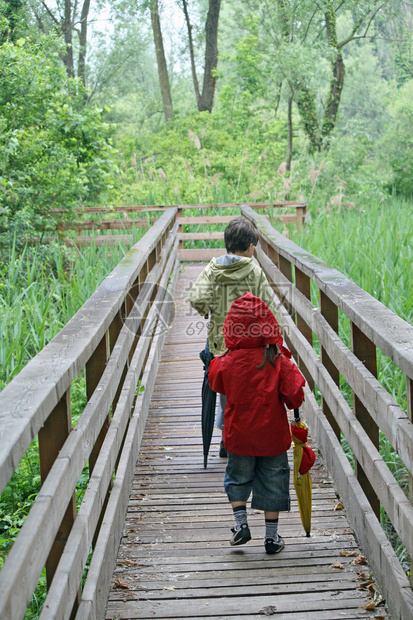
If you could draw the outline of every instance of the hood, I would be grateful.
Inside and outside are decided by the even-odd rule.
[[[260,299],[256,297],[250,292],[247,292],[232,303],[223,327],[226,347],[229,349],[252,348],[256,348],[263,347],[270,344],[277,344],[281,349],[283,341],[278,323],[273,314],[266,304]]]
[[[221,283],[235,283],[244,279],[253,271],[254,267],[253,258],[242,257],[238,260],[237,260],[231,264],[219,264],[215,258],[211,260],[211,270],[215,281]]]

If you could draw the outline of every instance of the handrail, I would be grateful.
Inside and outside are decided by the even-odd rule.
[[[277,202],[238,203],[179,204],[167,206],[163,205],[151,206],[140,205],[116,207],[89,207],[75,208],[74,213],[80,218],[73,221],[57,221],[56,230],[59,236],[44,236],[40,239],[32,238],[25,240],[31,244],[55,242],[59,239],[68,246],[77,245],[81,247],[92,244],[92,238],[95,245],[124,243],[129,244],[133,242],[133,237],[128,231],[139,228],[147,228],[156,222],[155,214],[173,208],[178,209],[180,243],[179,247],[181,260],[206,260],[209,256],[206,250],[184,249],[185,241],[190,239],[189,233],[183,233],[183,225],[197,225],[227,223],[233,216],[224,216],[193,215],[189,217],[182,217],[187,210],[197,211],[226,210],[248,206],[252,209],[266,209],[274,218],[287,224],[295,224],[299,230],[305,226],[307,202],[303,201],[275,201]],[[81,219],[81,215],[93,213],[103,216],[124,215],[119,219],[91,219],[87,220]],[[124,231],[121,235],[112,235],[100,234],[92,236],[81,234],[84,231],[113,231],[115,230]],[[76,238],[68,238],[61,235],[70,230],[78,232]],[[197,239],[211,240],[210,233],[191,233],[198,234]],[[53,211],[54,215],[65,214],[65,209],[58,209]],[[124,217],[127,213],[133,217]],[[279,212],[286,209],[289,212]]]
[[[165,290],[176,282],[178,248],[176,210],[172,209],[161,216],[157,223],[131,250],[63,329],[22,371],[0,394],[0,423],[2,441],[0,448],[0,478],[3,488],[35,436],[39,432],[39,443],[42,487],[0,573],[0,618],[15,620],[23,617],[45,563],[49,588],[48,600],[66,611],[62,617],[69,617],[72,609],[79,601],[78,591],[91,544],[97,548],[101,535],[101,522],[108,500],[113,503],[111,488],[115,489],[128,437],[132,434],[133,451],[127,456],[136,456],[140,441],[164,335],[163,331],[145,334],[144,330],[170,310],[170,304],[164,303]],[[70,409],[70,384],[86,366],[87,404],[72,433]],[[74,503],[74,493],[77,482],[88,460],[90,473],[89,484],[78,514]],[[123,512],[124,494],[115,493],[117,514]],[[144,394],[136,396],[138,380],[146,382]],[[123,476],[123,490],[127,492],[132,476]],[[136,424],[131,422],[140,410],[138,432],[132,432]],[[52,605],[47,603],[44,613],[47,617]],[[73,546],[63,545],[68,539],[75,541]],[[161,312],[153,302],[160,302]],[[67,553],[75,555],[68,561]],[[62,571],[69,580],[62,578]]]
[[[382,505],[409,554],[413,557],[413,507],[379,453],[379,429],[383,432],[409,471],[413,475],[413,443],[412,404],[409,394],[413,383],[413,327],[341,274],[273,229],[266,218],[245,207],[241,212],[257,227],[261,247],[257,249],[257,258],[280,298],[281,322],[289,345],[308,381],[308,386],[303,411],[344,504],[351,524],[396,617],[409,619],[413,612],[413,593],[408,580],[377,518]],[[407,414],[377,379],[376,347],[391,359],[406,375],[408,390],[408,407]],[[350,319],[351,351],[338,334],[339,310]],[[354,453],[356,464],[355,473],[351,468],[339,441],[342,433]],[[353,390],[353,409],[347,402],[339,388],[340,374]],[[311,303],[311,281],[319,289],[319,308]],[[315,385],[322,397],[321,408],[310,389]],[[313,347],[313,335],[319,339],[320,356]]]

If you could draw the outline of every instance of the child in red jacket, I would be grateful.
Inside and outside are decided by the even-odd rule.
[[[209,382],[212,389],[227,396],[224,418],[224,444],[228,454],[224,486],[233,509],[235,521],[230,545],[241,545],[249,541],[251,536],[247,521],[246,504],[252,490],[251,507],[265,512],[265,549],[268,554],[277,553],[283,549],[285,543],[278,533],[278,523],[279,511],[288,511],[290,507],[289,485],[290,471],[287,455],[291,440],[285,404],[290,409],[300,407],[304,398],[303,388],[305,381],[295,364],[290,359],[291,353],[283,347],[283,341],[277,321],[268,307],[262,300],[247,292],[232,304],[224,324],[225,343],[228,349],[225,355],[212,360],[209,372]]]

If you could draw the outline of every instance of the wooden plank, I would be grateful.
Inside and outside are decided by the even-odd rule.
[[[39,432],[39,451],[40,469],[42,484],[44,483],[52,468],[61,449],[68,437],[72,429],[70,391],[69,389],[56,406],[44,425]],[[47,558],[46,565],[46,570],[47,584],[49,589],[51,583],[76,516],[76,499],[74,494],[72,493],[58,531]]]
[[[85,364],[102,338],[122,304],[129,288],[136,278],[148,254],[156,245],[159,235],[169,228],[174,219],[175,211],[169,210],[130,251],[102,283],[91,297],[59,333],[4,389],[0,394],[0,435],[2,439],[0,446],[0,491],[4,488],[22,457],[50,413],[67,390],[79,371]]]
[[[183,240],[217,240],[224,239],[224,232],[210,232],[188,233],[184,233],[180,232],[182,233],[178,233],[178,239]]]
[[[182,217],[178,218],[178,223],[181,225],[193,225],[210,224],[214,224],[227,223],[233,220],[237,215],[233,215],[231,216],[209,216],[187,217]]]
[[[76,245],[80,247],[90,246],[93,244],[98,247],[105,245],[117,245],[121,244],[128,245],[132,245],[135,241],[133,235],[94,235],[92,236],[78,236],[75,242]]]
[[[310,278],[299,269],[296,266],[294,271],[295,279],[295,286],[307,299],[311,301],[311,288],[310,284],[311,282]],[[312,331],[298,312],[296,315],[296,323],[298,328],[304,335],[311,345],[313,344],[313,338]],[[301,360],[297,359],[298,365],[304,376],[312,391],[314,391],[314,382],[307,369]]]
[[[319,302],[321,315],[324,317],[334,332],[338,334],[338,308],[327,296],[321,289],[319,292]],[[338,387],[340,384],[340,375],[338,370],[328,354],[324,346],[321,346],[320,353],[321,360],[323,364]],[[326,416],[338,439],[340,440],[341,434],[340,429],[325,399],[322,399],[322,405],[323,411]]]
[[[352,351],[358,357],[373,376],[377,378],[376,346],[351,322],[351,333]],[[353,408],[354,412],[376,449],[379,450],[379,428],[370,414],[368,409],[360,400],[355,393],[353,396]],[[377,518],[380,518],[380,503],[376,493],[372,485],[366,475],[361,464],[356,459],[356,475],[365,494]]]
[[[242,617],[246,614],[265,614],[264,609],[275,605],[277,611],[281,613],[294,613],[297,607],[295,597],[288,594],[284,595],[277,592],[269,596],[256,596],[250,595],[242,597],[222,597],[216,600],[212,598],[206,600],[199,599],[195,601],[187,600],[184,608],[181,600],[172,599],[166,602],[139,601],[138,605],[132,601],[127,601],[120,605],[112,604],[108,606],[107,620],[112,620],[114,616],[119,620],[129,619],[164,618],[186,618],[190,616],[207,617],[211,615]],[[336,592],[321,592],[317,594],[307,593],[300,593],[300,607],[309,611],[321,611],[330,610],[331,615],[338,614],[341,609],[356,609],[368,603],[366,593],[353,591],[349,598],[338,597]]]
[[[118,230],[138,228],[147,228],[154,222],[158,220],[155,218],[148,219],[144,218],[126,219],[101,220],[91,220],[79,222],[71,222],[57,227],[57,230],[61,231],[70,230],[76,230],[80,231],[85,230]]]
[[[218,257],[226,254],[225,248],[214,248],[212,249],[183,249],[179,251],[179,256],[180,260],[185,261],[195,261],[204,262],[212,260],[212,258]]]

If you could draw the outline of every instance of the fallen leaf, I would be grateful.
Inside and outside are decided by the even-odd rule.
[[[143,487],[148,487],[149,485],[149,483],[140,483],[140,486]]]
[[[365,589],[369,588],[370,585],[374,583],[370,580],[369,580],[360,584],[359,587],[361,589]]]
[[[358,555],[352,563],[355,565],[362,564],[367,564],[366,558],[362,555]]]
[[[175,586],[167,586],[162,589],[164,590],[172,591],[176,590],[176,587]]]
[[[276,607],[271,605],[263,608],[258,612],[259,614],[268,615],[272,615],[276,614]]]
[[[344,567],[340,562],[337,561],[331,565],[331,567],[337,569],[342,569],[340,570],[344,569]]]
[[[370,574],[364,571],[361,571],[359,574],[359,578],[364,581],[370,579]]]
[[[340,502],[338,502],[333,509],[334,511],[343,510],[344,510],[344,507],[342,503]]]
[[[129,589],[132,587],[129,585],[125,582],[119,579],[115,579],[114,583],[114,587],[117,588]]]
[[[373,617],[378,620],[386,618],[386,616],[384,612],[382,612],[377,614]]]
[[[373,610],[375,608],[376,604],[374,600],[370,601],[372,602],[367,603],[364,607],[364,609],[369,610]]]
[[[344,550],[340,551],[340,556],[345,557],[356,557],[359,555],[358,551],[349,551]]]

